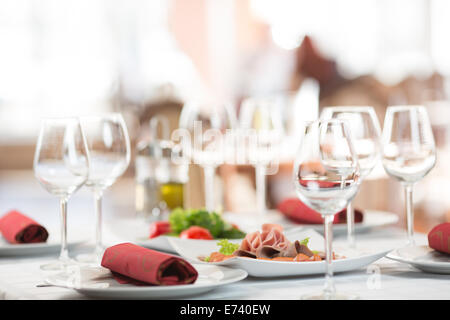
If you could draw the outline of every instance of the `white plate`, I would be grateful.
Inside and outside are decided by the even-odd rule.
[[[398,222],[398,215],[393,213],[381,211],[369,210],[365,210],[363,222],[355,224],[355,231],[359,233],[366,232],[373,228],[385,226],[394,224]],[[322,224],[302,224],[296,223],[290,220],[277,210],[271,210],[264,215],[264,221],[270,223],[276,223],[282,225],[287,230],[302,227],[306,229],[313,229],[322,234],[324,228]],[[238,213],[233,213],[229,212],[224,214],[224,218],[231,223],[237,223],[245,232],[252,231],[259,228],[255,224],[261,224],[261,221],[255,222],[259,218],[256,214]],[[336,235],[347,234],[347,223],[341,224],[333,224],[333,234]]]
[[[73,276],[68,277],[64,274],[58,274],[50,276],[45,279],[46,283],[59,287],[63,287],[76,290],[80,293],[90,297],[101,298],[130,299],[151,299],[174,298],[190,296],[210,291],[217,287],[236,282],[246,278],[248,273],[243,270],[211,265],[193,265],[200,275],[194,284],[166,286],[137,286],[129,284],[120,284],[113,279],[108,269],[99,267],[99,268],[81,271],[81,280],[77,283],[73,280]]]
[[[436,251],[426,245],[420,246],[408,246],[395,250],[386,256],[393,260],[409,264],[416,268],[426,272],[444,274],[450,274],[450,256]]]
[[[13,244],[7,242],[0,234],[0,256],[18,256],[35,255],[46,254],[50,253],[57,252],[61,249],[61,243],[59,233],[57,230],[49,231],[49,236],[46,242],[42,243]],[[75,237],[70,237],[68,243],[69,247],[75,246],[80,244],[86,241],[86,238],[79,236]]]
[[[218,250],[217,244],[209,243],[202,243],[188,244],[180,239],[174,238],[169,240],[178,253],[185,258],[194,263],[200,263],[216,265],[226,265],[243,269],[247,271],[250,276],[261,277],[276,277],[302,275],[323,274],[325,271],[325,261],[307,262],[295,262],[271,261],[239,257],[232,258],[221,262],[212,263],[204,262],[197,258],[201,256],[208,256],[213,252]],[[355,270],[366,266],[385,256],[392,249],[386,250],[380,250],[360,249],[354,250],[344,247],[335,246],[332,251],[347,258],[333,261],[333,268],[335,273]],[[286,236],[290,241],[301,240],[310,237],[308,247],[312,250],[323,251],[324,238],[313,229],[299,231],[285,232]]]

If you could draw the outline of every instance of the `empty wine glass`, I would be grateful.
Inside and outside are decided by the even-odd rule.
[[[64,270],[66,266],[76,263],[70,259],[67,244],[67,202],[71,195],[75,192],[86,182],[89,172],[89,161],[87,145],[78,118],[54,118],[43,120],[40,131],[35,153],[33,166],[35,175],[41,185],[50,193],[60,198],[61,221],[61,248],[59,260],[55,262],[41,266],[43,270]]]
[[[359,167],[357,155],[354,149],[351,136],[344,121],[336,119],[314,121],[306,125],[305,131],[295,160],[294,175],[294,181],[297,194],[301,201],[314,210],[320,213],[324,220],[324,228],[326,263],[326,283],[323,292],[305,296],[306,299],[355,299],[355,295],[336,293],[333,278],[333,267],[332,262],[334,254],[332,250],[332,227],[334,215],[346,207],[356,194],[359,186]]]
[[[229,104],[222,104],[206,103],[202,104],[191,102],[184,105],[180,117],[179,126],[190,133],[191,139],[187,145],[184,145],[184,151],[193,163],[200,165],[204,171],[205,208],[211,212],[215,210],[215,194],[214,179],[216,168],[220,165],[224,163],[226,157],[225,150],[225,136],[226,130],[233,130],[236,126],[236,119],[233,110]]]
[[[104,250],[102,242],[102,201],[103,191],[109,187],[124,173],[128,166],[130,161],[130,144],[127,130],[125,122],[122,116],[118,113],[111,113],[107,114],[86,116],[81,118],[81,124],[85,134],[90,156],[90,171],[86,184],[92,191],[94,195],[96,230],[96,238],[95,251],[91,254],[78,256],[78,260],[84,262],[98,262],[101,260]]]
[[[383,165],[387,173],[401,182],[404,188],[406,203],[406,211],[408,240],[410,245],[414,245],[414,231],[413,194],[413,185],[427,175],[434,166],[436,161],[435,143],[430,123],[426,109],[422,106],[392,106],[387,108],[382,136],[382,149]]]
[[[268,167],[279,155],[279,146],[283,132],[283,126],[281,118],[281,110],[279,110],[279,99],[275,96],[270,96],[266,97],[252,97],[245,99],[242,103],[240,114],[240,128],[247,131],[249,136],[248,143],[248,152],[247,154],[249,162],[255,166],[257,210],[259,214],[263,215],[267,211],[266,200],[266,176]]]
[[[321,116],[322,119],[330,119],[335,118],[347,121],[347,125],[352,136],[355,151],[358,157],[360,172],[360,182],[368,176],[379,160],[381,152],[381,144],[380,139],[381,131],[378,119],[372,106],[340,106],[338,107],[328,107],[323,110]],[[347,236],[350,247],[355,247],[355,217],[352,202],[349,202],[347,209]]]

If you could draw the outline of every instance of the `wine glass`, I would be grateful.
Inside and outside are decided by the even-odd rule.
[[[109,114],[93,115],[81,117],[81,125],[85,134],[90,156],[90,169],[89,176],[86,182],[86,186],[90,188],[94,194],[96,233],[95,251],[91,254],[77,256],[79,261],[96,263],[101,260],[104,250],[102,242],[102,198],[104,190],[111,186],[126,170],[130,161],[130,143],[126,125],[123,116],[118,113],[107,113]]]
[[[236,128],[236,118],[231,106],[229,104],[201,103],[191,102],[184,105],[180,116],[179,125],[180,128],[188,130],[191,138],[187,145],[184,145],[184,151],[189,158],[196,164],[200,165],[204,171],[204,181],[205,203],[206,210],[210,212],[215,211],[215,194],[214,179],[216,168],[220,165],[224,163],[226,157],[225,138],[225,134],[227,130],[232,130]]]
[[[33,165],[35,176],[43,187],[50,193],[59,197],[60,201],[61,219],[61,249],[58,261],[40,267],[44,270],[64,270],[67,266],[75,263],[69,256],[67,241],[67,203],[70,196],[78,190],[87,180],[89,172],[89,160],[88,151],[85,138],[78,118],[50,118],[42,120],[42,122],[35,152]]]
[[[379,160],[381,152],[381,144],[380,140],[381,132],[379,122],[373,107],[367,106],[340,106],[336,107],[326,107],[322,112],[321,119],[330,119],[334,118],[339,119],[346,120],[351,135],[352,135],[355,152],[357,153],[360,170],[360,182],[368,176]],[[355,222],[354,209],[350,201],[347,207],[347,237],[350,247],[355,247]]]
[[[278,149],[283,133],[283,126],[280,114],[281,113],[278,96],[268,96],[266,97],[251,97],[243,100],[240,113],[240,128],[249,135],[248,146],[248,160],[255,166],[257,208],[257,212],[261,215],[267,212],[266,201],[266,179],[267,169],[271,162],[275,160],[279,154]]]
[[[422,106],[392,106],[387,108],[382,135],[382,159],[383,165],[387,173],[401,182],[403,186],[406,200],[406,212],[408,241],[410,245],[414,245],[414,224],[413,201],[413,185],[427,175],[435,165],[436,161],[436,154],[434,138],[426,109]]]
[[[321,214],[324,220],[324,228],[326,263],[326,283],[323,292],[303,297],[309,299],[355,299],[355,295],[336,293],[333,280],[332,249],[332,227],[334,215],[346,207],[356,194],[359,187],[359,181],[360,173],[357,155],[354,149],[351,136],[345,122],[337,119],[330,119],[326,120],[317,120],[306,125],[303,137],[295,160],[294,175],[294,182],[297,194],[301,201],[314,210]]]

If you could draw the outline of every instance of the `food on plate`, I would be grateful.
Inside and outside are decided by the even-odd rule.
[[[436,226],[430,231],[428,235],[428,239],[429,247],[435,250],[446,254],[450,254],[450,223],[448,222],[446,223],[442,223]]]
[[[201,260],[208,262],[218,262],[234,257],[233,253],[239,248],[239,244],[232,243],[227,240],[228,239],[223,239],[216,244],[220,247],[219,252],[215,252],[211,253],[211,255],[207,257],[203,257]]]
[[[325,253],[312,250],[308,247],[309,238],[292,242],[287,239],[283,232],[282,226],[275,224],[263,224],[261,232],[257,231],[247,234],[240,244],[231,243],[227,240],[218,241],[219,251],[211,253],[209,257],[199,257],[200,260],[208,262],[218,262],[235,257],[243,257],[253,259],[276,261],[298,262],[313,261],[320,261],[325,259]],[[333,259],[341,259],[345,257],[337,256],[333,251]]]
[[[282,201],[278,206],[278,210],[289,219],[295,222],[302,224],[323,224],[323,219],[321,214],[310,208],[300,200],[296,198],[289,198]],[[347,215],[346,208],[335,215],[333,223],[335,224],[346,223],[347,221]],[[355,208],[355,222],[359,223],[363,221],[363,212]]]
[[[223,220],[219,214],[215,212],[209,212],[203,209],[187,209],[177,208],[170,213],[168,221],[163,221],[155,222],[150,225],[150,233],[149,238],[153,238],[162,235],[178,236],[185,239],[205,239],[209,240],[216,239],[240,239],[247,235],[236,226],[231,224]]]
[[[44,227],[34,220],[25,215],[20,212],[15,210],[11,210],[0,218],[0,232],[5,240],[12,244],[27,243],[35,243],[46,242],[48,238],[49,234],[45,227]]]

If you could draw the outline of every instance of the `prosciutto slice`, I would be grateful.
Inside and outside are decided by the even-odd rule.
[[[289,242],[284,235],[282,226],[275,224],[262,224],[262,232],[257,231],[249,234],[244,238],[238,250],[233,255],[257,258],[272,258],[280,256],[295,256],[294,252],[296,252],[295,245]]]

